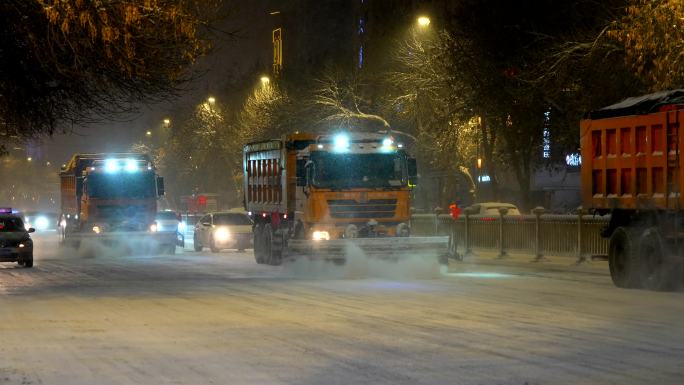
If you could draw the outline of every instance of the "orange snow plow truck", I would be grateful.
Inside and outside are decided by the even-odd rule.
[[[146,154],[130,153],[108,153],[106,154],[75,154],[60,172],[61,200],[61,212],[59,229],[61,243],[76,247],[80,247],[82,242],[96,242],[100,245],[122,247],[133,252],[161,252],[174,253],[177,240],[176,232],[161,231],[155,221],[158,198],[164,194],[163,178],[158,176],[150,157]]]
[[[352,253],[361,253],[366,256],[387,259],[399,259],[416,256],[445,260],[448,248],[448,237],[410,237],[410,189],[416,177],[416,163],[394,139],[388,135],[369,133],[322,135],[295,133],[279,139],[248,144],[244,147],[243,158],[245,205],[253,220],[254,252],[257,263],[278,265],[285,259],[304,257],[342,262]]]
[[[684,243],[684,216],[681,209],[684,204],[682,199],[684,160],[681,154],[684,143],[684,90],[674,90],[626,99],[620,103],[589,113],[580,125],[582,165],[581,173],[583,206],[601,214],[611,214],[609,224],[602,232],[603,237],[609,238],[609,264],[612,280],[617,287],[662,290],[674,288],[682,282]]]

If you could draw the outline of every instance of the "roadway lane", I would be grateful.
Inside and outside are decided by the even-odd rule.
[[[179,255],[84,258],[57,251],[54,235],[38,235],[35,269],[21,269],[12,264],[0,264],[0,384],[465,384],[681,384],[684,373],[684,293],[661,293],[614,289],[605,274],[530,266],[522,267],[466,264],[451,267],[449,272],[432,271],[432,265],[415,263],[405,266],[369,264],[359,257],[348,268],[306,263],[280,267],[255,265],[250,252],[198,253],[187,251]]]

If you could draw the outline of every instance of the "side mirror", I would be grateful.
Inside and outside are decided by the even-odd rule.
[[[34,227],[33,229],[32,227],[28,229],[27,232],[30,233],[34,233],[36,231]]]
[[[298,159],[296,163],[296,185],[297,187],[301,187],[306,186],[306,162],[308,162],[304,159]]]
[[[415,186],[417,183],[418,174],[417,163],[415,158],[408,158],[407,160],[407,164],[408,174],[409,184]]]
[[[162,196],[165,195],[164,181],[163,177],[159,176],[157,178],[157,192],[158,196]]]

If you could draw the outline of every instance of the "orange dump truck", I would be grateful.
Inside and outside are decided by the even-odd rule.
[[[684,216],[680,210],[684,205],[681,194],[684,178],[681,152],[684,142],[681,126],[684,121],[684,90],[662,92],[628,99],[617,104],[589,113],[580,125],[582,165],[582,196],[583,206],[601,214],[611,213],[609,225],[603,230],[602,236],[609,238],[609,263],[612,280],[617,287],[641,287],[658,290],[671,288],[682,280],[682,255],[684,243]]]
[[[278,139],[249,144],[244,147],[244,179],[245,207],[254,220],[254,240],[255,258],[258,263],[279,264],[285,258],[307,257],[336,260],[343,260],[353,251],[380,258],[399,258],[418,255],[436,259],[446,254],[449,237],[410,237],[410,188],[416,176],[416,164],[400,144],[388,135],[369,133],[322,135],[295,133]]]
[[[157,231],[158,227],[155,221],[158,197],[164,194],[163,179],[157,175],[155,168],[148,154],[126,153],[107,153],[105,154],[75,154],[60,172],[61,198],[61,213],[59,230],[62,243],[78,246],[84,241],[93,242],[115,246],[121,245],[134,251],[165,251],[173,254],[177,241],[175,233]]]

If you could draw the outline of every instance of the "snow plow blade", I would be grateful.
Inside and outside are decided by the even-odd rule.
[[[434,237],[407,237],[373,238],[337,239],[328,241],[298,240],[289,240],[287,258],[292,259],[303,258],[329,260],[343,260],[355,253],[361,253],[370,258],[399,261],[404,259],[413,258],[432,259],[442,262],[446,261],[448,254],[449,236],[436,236]]]

